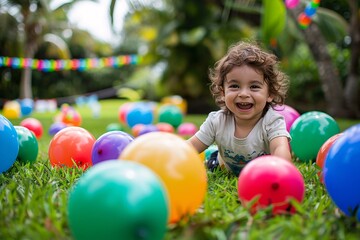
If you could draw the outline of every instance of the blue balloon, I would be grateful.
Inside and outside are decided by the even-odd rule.
[[[304,13],[309,17],[313,17],[315,14],[317,9],[312,6],[310,2],[306,7],[305,6]]]
[[[330,197],[340,210],[344,212],[348,216],[356,216],[360,222],[360,211],[358,210],[360,205],[360,149],[360,123],[350,128],[343,132],[342,136],[339,137],[330,148],[325,160],[323,171],[324,177],[324,183]]]
[[[145,124],[143,125],[151,124],[153,121],[153,112],[151,108],[150,107],[143,104],[137,104],[131,108],[128,112],[126,119],[128,126],[131,128],[137,124]]]
[[[6,118],[4,116],[0,115],[0,156],[1,154],[0,161],[0,173],[7,171],[14,163],[16,160],[19,150],[19,145],[17,133],[14,127],[10,121]]]
[[[34,105],[34,101],[31,99],[27,98],[20,100],[21,115],[23,116],[27,116],[31,114],[33,110]]]

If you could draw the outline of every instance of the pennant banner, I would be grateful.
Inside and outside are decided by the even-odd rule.
[[[70,70],[76,70],[83,71],[91,69],[109,67],[114,67],[112,68],[120,67],[126,65],[138,65],[141,61],[141,57],[137,55],[124,55],[122,56],[118,56],[99,58],[93,58],[71,59],[36,59],[28,58],[10,57],[0,56],[0,67],[10,67],[16,69],[30,68],[35,70],[47,72],[55,71]]]

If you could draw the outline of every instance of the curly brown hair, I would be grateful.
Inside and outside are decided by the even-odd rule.
[[[246,65],[251,67],[264,74],[264,82],[268,85],[270,94],[273,98],[272,102],[267,104],[265,111],[271,106],[280,105],[284,104],[289,84],[289,79],[287,75],[279,70],[279,62],[277,58],[274,54],[268,53],[261,49],[257,44],[248,42],[241,41],[229,47],[227,54],[225,56],[215,63],[214,68],[210,69],[209,73],[209,77],[211,81],[210,90],[214,98],[216,103],[219,107],[227,112],[229,112],[225,105],[225,102],[223,96],[224,91],[223,86],[227,74],[235,67]]]

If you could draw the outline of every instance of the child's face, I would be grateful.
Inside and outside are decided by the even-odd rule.
[[[261,116],[267,102],[271,102],[272,98],[269,94],[269,90],[267,85],[264,80],[264,76],[261,72],[257,72],[254,68],[244,65],[239,67],[235,67],[226,75],[226,79],[224,82],[224,93],[225,103],[228,109],[234,114],[237,119],[242,120],[253,120],[257,121]]]

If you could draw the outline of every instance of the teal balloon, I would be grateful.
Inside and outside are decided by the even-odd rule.
[[[92,240],[105,239],[110,240],[125,239],[129,240],[142,239],[163,239],[167,229],[169,211],[168,198],[167,193],[163,184],[159,177],[151,170],[142,164],[130,161],[108,160],[93,166],[83,175],[72,189],[69,195],[68,208],[68,219],[71,232],[74,238],[78,240]]]
[[[173,105],[164,105],[159,109],[158,118],[158,122],[163,122],[168,123],[174,127],[175,128],[176,128],[182,123],[183,119],[183,114],[179,108],[177,106]]]
[[[327,114],[322,112],[316,111],[311,111],[303,114],[295,120],[290,129],[290,134],[292,138],[291,143],[290,141],[291,148],[295,155],[300,160],[304,162],[308,162],[316,159],[317,154],[321,147],[328,139],[334,135],[339,133],[340,129],[337,123],[334,118]]]
[[[209,160],[210,157],[212,153],[218,150],[218,146],[216,145],[210,145],[205,151],[205,159],[206,161]]]
[[[16,129],[19,145],[19,151],[17,156],[17,160],[23,163],[33,163],[36,161],[38,154],[39,149],[38,146],[38,142],[35,136],[32,131],[25,127],[19,126],[15,126],[15,131]]]
[[[0,173],[7,171],[14,163],[16,160],[19,150],[19,144],[17,136],[17,133],[12,123],[5,117],[1,115],[0,116],[0,156],[1,154],[0,161]]]

